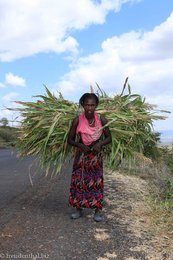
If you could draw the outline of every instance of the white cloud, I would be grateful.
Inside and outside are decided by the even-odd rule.
[[[119,37],[114,37],[105,41],[102,46],[103,50],[106,49],[113,49],[117,51],[122,61],[142,62],[152,60],[150,61],[164,59],[168,59],[173,56],[173,35],[172,31],[173,21],[173,12],[168,19],[163,23],[159,26],[155,27],[153,31],[149,32],[137,32],[133,31],[122,35]]]
[[[14,101],[14,100],[18,95],[19,97],[19,94],[15,92],[11,92],[7,94],[2,97],[2,100],[5,101],[9,102]]]
[[[173,94],[173,75],[172,71],[173,65],[173,35],[172,31],[173,25],[173,12],[166,21],[149,32],[131,32],[105,40],[102,44],[102,51],[89,56],[81,58],[71,67],[71,71],[64,76],[61,81],[57,82],[58,90],[60,90],[65,97],[74,99],[74,93],[78,93],[78,99],[83,92],[88,92],[90,83],[94,84],[96,82],[107,92],[117,94],[121,91],[125,78],[129,75],[129,82],[132,87],[132,92],[140,94],[155,102],[161,109],[166,109],[173,112],[173,104],[172,100]],[[166,124],[161,123],[160,127],[164,128],[164,125],[172,129],[171,115]]]
[[[120,10],[122,4],[129,2],[130,3],[137,2],[140,0],[103,0],[98,2],[90,0],[82,0],[78,1],[74,0],[49,0],[51,1],[43,0],[32,0],[28,1],[18,0],[7,0],[0,3],[0,21],[1,25],[0,30],[1,39],[0,44],[0,61],[11,61],[18,58],[30,56],[42,52],[54,52],[61,53],[59,52],[69,51],[76,54],[78,46],[76,39],[69,35],[71,31],[83,29],[92,24],[103,24],[108,13],[108,12],[112,10],[116,12]]]
[[[5,84],[4,84],[0,82],[0,88],[5,88],[6,87]]]
[[[9,85],[18,86],[26,86],[25,78],[24,80],[23,78],[13,74],[13,73],[10,72],[6,74],[5,77],[5,84]]]

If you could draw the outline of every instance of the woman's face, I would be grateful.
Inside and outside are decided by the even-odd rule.
[[[93,117],[94,113],[95,110],[97,106],[96,101],[95,99],[86,99],[83,105],[83,107],[85,111],[85,115],[89,117]]]

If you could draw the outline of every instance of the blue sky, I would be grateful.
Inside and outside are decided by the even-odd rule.
[[[155,104],[161,109],[165,109],[173,112],[173,0],[104,0],[100,1],[82,0],[48,0],[32,0],[28,1],[18,0],[0,0],[0,33],[1,37],[0,46],[0,118],[5,116],[10,120],[14,117],[14,113],[4,110],[4,106],[15,107],[14,100],[33,100],[32,96],[45,93],[43,84],[47,85],[54,93],[61,91],[65,98],[77,101],[83,93],[88,91],[91,83],[94,87],[96,82],[108,93],[117,95],[121,91],[125,78],[129,75],[129,82],[132,88],[132,92],[140,94],[146,98],[148,102]],[[172,130],[173,118],[172,114],[164,121],[155,122],[155,130]]]

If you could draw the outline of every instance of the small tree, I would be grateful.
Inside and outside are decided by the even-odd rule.
[[[7,118],[3,117],[2,119],[1,117],[0,124],[4,127],[6,127],[8,124],[9,123]]]

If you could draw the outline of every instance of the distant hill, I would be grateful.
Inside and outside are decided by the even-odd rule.
[[[162,131],[157,131],[161,133],[160,140],[161,138],[161,144],[168,145],[173,144],[173,130],[166,130]]]

